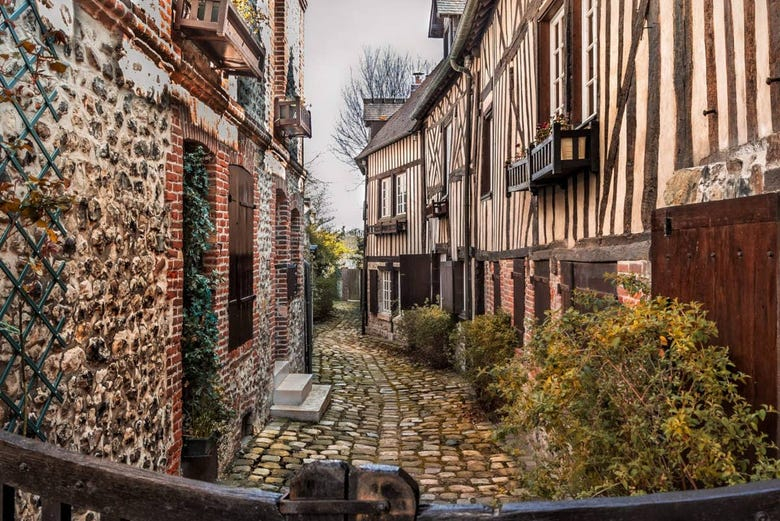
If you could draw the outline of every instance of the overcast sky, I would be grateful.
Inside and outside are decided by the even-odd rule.
[[[442,49],[441,40],[426,37],[432,0],[310,0],[306,15],[305,54],[305,74],[304,83],[306,100],[312,110],[313,138],[305,141],[305,159],[308,164],[311,175],[328,183],[336,226],[349,228],[362,227],[362,204],[363,198],[362,177],[357,170],[351,170],[329,152],[332,131],[340,108],[340,90],[349,75],[350,67],[356,67],[363,46],[392,46],[403,52],[429,60],[434,65],[441,59]]]

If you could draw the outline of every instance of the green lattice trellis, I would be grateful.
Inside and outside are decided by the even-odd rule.
[[[68,234],[60,222],[60,210],[47,208],[35,227],[25,223],[19,214],[9,213],[5,223],[0,224],[0,281],[9,291],[0,296],[0,321],[18,327],[18,332],[9,327],[1,329],[0,400],[8,409],[6,430],[17,432],[24,431],[24,417],[26,413],[26,433],[45,440],[42,428],[44,418],[53,400],[63,401],[58,388],[64,373],[58,368],[47,378],[45,363],[54,349],[67,346],[61,332],[67,317],[54,317],[50,310],[54,291],[66,292],[66,285],[62,278],[65,261],[44,253],[50,231],[63,238]],[[0,72],[0,86],[6,94],[14,93],[24,86],[28,91],[26,99],[7,94],[1,102],[3,118],[15,117],[18,131],[14,136],[0,136],[6,142],[29,143],[28,149],[21,153],[7,149],[0,156],[0,181],[13,184],[26,184],[32,179],[64,179],[56,163],[60,148],[48,149],[37,129],[39,123],[57,122],[59,118],[53,103],[57,96],[56,89],[39,74],[44,51],[47,57],[57,59],[57,54],[52,35],[48,33],[33,0],[22,0],[13,7],[0,6],[0,33],[6,41],[5,48],[13,46],[13,59],[7,58]],[[36,274],[32,262],[23,260],[25,256],[33,260],[42,274]],[[10,379],[16,378],[15,393],[11,392]],[[29,351],[27,346],[32,339],[37,347]],[[27,255],[19,255],[20,244]]]

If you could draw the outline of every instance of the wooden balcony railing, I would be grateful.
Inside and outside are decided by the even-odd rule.
[[[311,123],[311,112],[305,108],[303,101],[298,97],[293,99],[277,99],[275,103],[275,116],[274,120],[275,128],[283,137],[305,137],[309,138],[312,136]]]
[[[529,190],[531,181],[529,156],[528,155],[508,165],[506,171],[507,180],[506,181],[507,191],[512,192],[525,190]]]
[[[218,69],[234,75],[253,76],[257,78],[263,78],[264,50],[230,0],[178,0],[175,22],[175,28],[187,38],[196,42],[216,64]]]
[[[432,201],[426,205],[425,212],[426,218],[441,217],[448,215],[448,200],[444,200],[442,201]]]
[[[530,502],[507,504],[495,509],[483,505],[419,504],[419,489],[416,482],[399,467],[370,465],[354,468],[341,461],[320,461],[303,466],[289,482],[290,492],[285,496],[252,488],[232,488],[160,474],[72,452],[0,430],[0,520],[11,521],[16,518],[17,489],[40,497],[44,521],[63,521],[71,519],[72,506],[96,512],[102,521],[224,521],[315,521],[323,519],[368,519],[402,521],[440,521],[456,519],[467,521],[528,521],[542,519],[553,521],[575,521],[587,519],[601,519],[613,521],[649,521],[695,519],[699,521],[746,520],[780,520],[780,479],[716,489],[625,497],[553,502]]]
[[[598,124],[594,121],[585,128],[563,130],[558,123],[553,124],[550,134],[545,140],[531,148],[528,155],[530,163],[530,189],[534,189],[551,184],[562,183],[569,176],[578,172],[585,171],[598,172]]]

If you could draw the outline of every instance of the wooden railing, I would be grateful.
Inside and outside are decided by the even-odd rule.
[[[526,190],[530,189],[531,180],[529,156],[526,156],[508,165],[506,171],[507,180],[506,184],[508,192],[512,192]]]
[[[225,487],[151,472],[83,455],[0,431],[0,520],[14,520],[16,489],[41,496],[44,521],[63,521],[71,519],[71,505],[99,513],[101,520],[158,521],[299,521],[372,519],[378,521],[418,521],[471,520],[526,521],[536,520],[561,521],[589,520],[642,521],[678,520],[717,521],[728,520],[767,521],[780,519],[780,479],[718,489],[627,497],[554,502],[531,502],[507,504],[496,510],[482,505],[420,505],[417,483],[400,468],[387,466],[367,466],[356,469],[343,462],[331,461],[305,465],[291,480],[289,494],[285,496],[255,489]]]

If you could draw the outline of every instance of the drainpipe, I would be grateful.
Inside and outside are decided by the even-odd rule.
[[[472,119],[473,101],[472,91],[473,87],[473,76],[470,69],[472,61],[471,56],[467,55],[463,57],[463,64],[458,64],[453,57],[449,61],[452,69],[466,76],[466,124],[464,144],[464,193],[464,303],[461,317],[465,319],[471,319],[472,312],[471,255],[471,159],[473,117]]]

